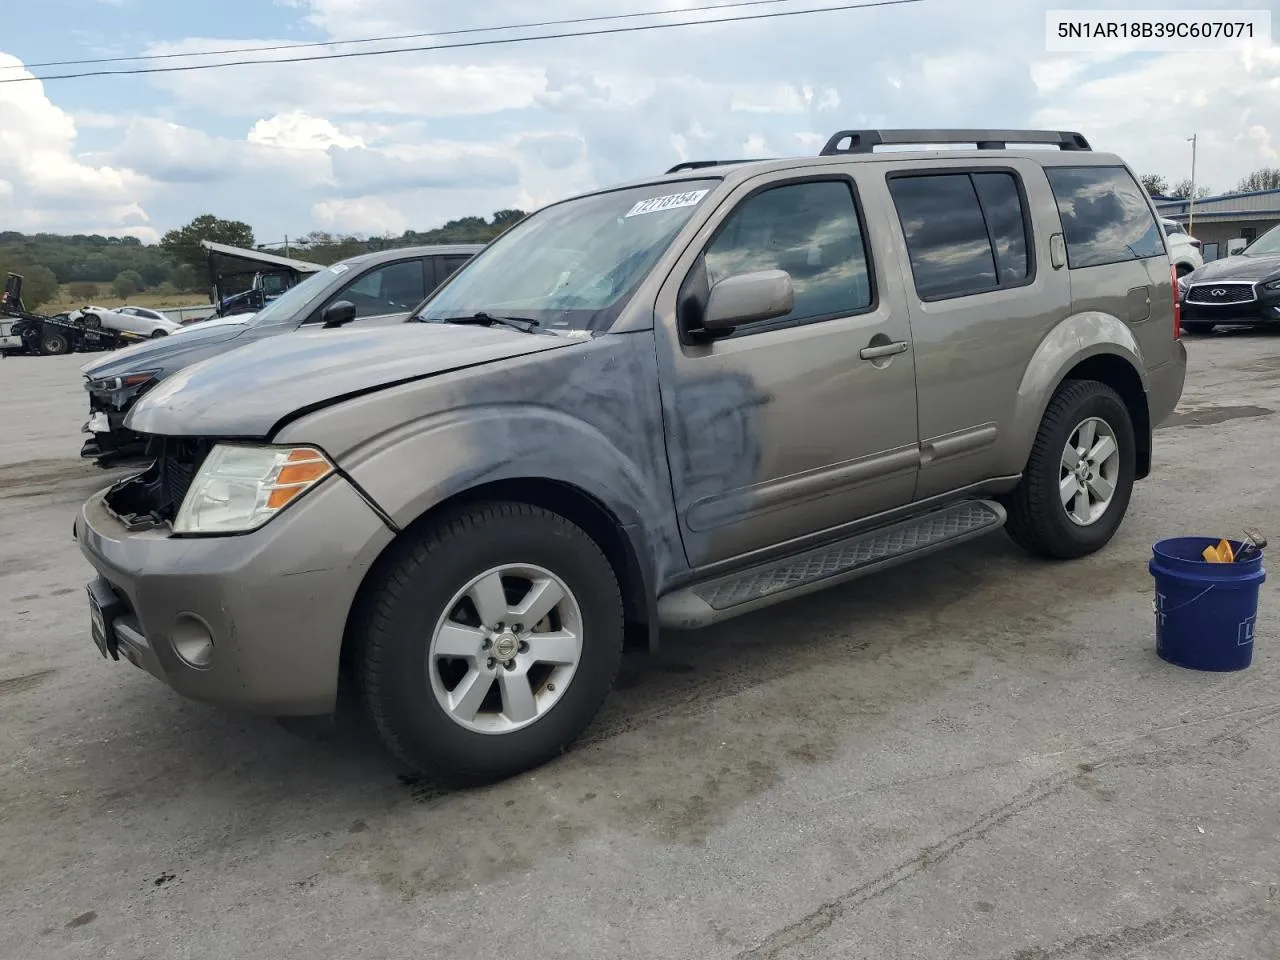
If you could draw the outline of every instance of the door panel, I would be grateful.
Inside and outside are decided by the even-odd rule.
[[[667,450],[685,550],[692,566],[705,566],[811,535],[910,502],[918,469],[914,361],[906,309],[892,277],[896,265],[870,253],[864,242],[870,217],[856,208],[851,178],[840,177],[797,181],[777,173],[744,183],[706,226],[674,270],[657,301],[657,342]],[[787,317],[753,324],[712,342],[692,342],[680,334],[677,305],[699,300],[714,282],[740,273],[779,268],[790,272],[796,289],[795,309]]]
[[[1056,207],[1039,164],[1011,158],[984,164],[963,160],[942,160],[926,168],[881,168],[881,182],[891,214],[891,234],[908,266],[903,282],[911,316],[918,392],[921,468],[915,498],[926,499],[1022,469],[1011,452],[1011,424],[1020,382],[1034,350],[1051,328],[1067,317],[1070,307],[1069,271],[1052,267],[1050,245],[1057,223]]]

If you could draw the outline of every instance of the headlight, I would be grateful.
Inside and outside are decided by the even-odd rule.
[[[126,375],[87,380],[86,389],[114,392],[126,389],[131,389],[148,383],[160,372],[157,368]]]
[[[175,533],[242,533],[256,529],[334,471],[334,466],[324,454],[312,447],[285,447],[218,444],[209,454],[197,472],[178,512],[174,525]]]
[[[1280,278],[1266,283],[1262,286],[1265,290],[1272,291],[1280,290]]]
[[[1177,278],[1177,286],[1179,297],[1181,298],[1185,296],[1189,287],[1189,282],[1187,276],[1181,276]]]

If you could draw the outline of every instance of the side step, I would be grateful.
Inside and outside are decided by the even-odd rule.
[[[826,588],[997,530],[1007,521],[1004,508],[994,501],[972,500],[958,503],[815,549],[682,588],[659,599],[658,608],[660,626],[672,629],[695,629]]]

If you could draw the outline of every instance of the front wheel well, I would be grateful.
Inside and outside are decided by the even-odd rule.
[[[1152,451],[1151,424],[1145,389],[1137,372],[1130,363],[1121,357],[1113,354],[1105,354],[1087,358],[1071,369],[1063,379],[1063,383],[1074,380],[1092,380],[1106,384],[1116,391],[1125,403],[1133,423],[1136,447],[1135,479],[1144,479],[1151,471]]]
[[[362,609],[385,571],[425,528],[444,515],[471,504],[487,501],[511,501],[538,507],[560,515],[582,529],[600,548],[611,565],[621,590],[627,624],[649,629],[652,646],[652,629],[656,626],[650,588],[635,547],[620,522],[604,504],[581,489],[565,483],[541,478],[520,478],[496,481],[466,490],[437,504],[403,528],[370,566],[358,590],[347,619],[341,654],[343,673],[349,677],[355,651],[352,630]]]

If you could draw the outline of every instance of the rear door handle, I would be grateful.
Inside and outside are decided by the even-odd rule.
[[[874,346],[863,347],[859,355],[862,360],[871,360],[889,357],[906,352],[909,348],[909,343],[905,341],[896,341]]]

